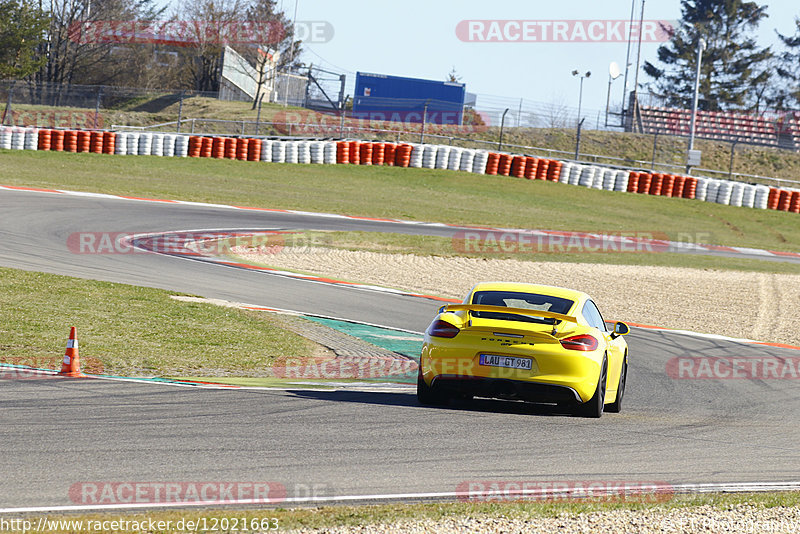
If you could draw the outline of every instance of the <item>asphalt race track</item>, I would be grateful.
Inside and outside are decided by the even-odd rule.
[[[420,407],[410,388],[363,391],[204,389],[119,381],[57,379],[0,380],[0,406],[3,453],[0,457],[0,508],[71,505],[70,488],[83,482],[211,481],[276,482],[286,487],[288,497],[308,495],[311,487],[320,496],[453,492],[465,482],[493,480],[544,481],[610,480],[678,484],[696,483],[791,482],[800,480],[800,389],[798,380],[676,380],[666,372],[669,359],[682,356],[705,356],[798,358],[797,350],[697,337],[664,331],[635,329],[628,338],[631,352],[630,372],[623,413],[592,420],[576,418],[531,405],[482,400],[440,408]],[[157,232],[175,230],[238,228],[392,231],[450,236],[453,228],[251,211],[0,190],[0,265],[10,267],[175,290],[211,297],[364,321],[422,332],[440,303],[431,300],[324,284],[155,254],[77,255],[66,247],[68,236],[75,232]]]

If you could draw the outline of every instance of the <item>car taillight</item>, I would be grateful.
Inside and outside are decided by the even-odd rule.
[[[598,345],[597,339],[590,335],[585,334],[565,338],[560,340],[561,345],[566,349],[570,350],[585,351],[593,351],[597,349]]]
[[[442,320],[438,319],[432,323],[428,329],[428,334],[435,337],[452,338],[458,334],[460,330],[451,324]]]

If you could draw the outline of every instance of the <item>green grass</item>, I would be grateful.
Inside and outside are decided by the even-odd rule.
[[[318,345],[277,326],[266,314],[228,308],[202,303],[183,303],[170,298],[171,292],[134,286],[0,268],[0,362],[59,369],[70,327],[76,325],[83,368],[88,372],[134,376],[195,375],[211,373],[222,375],[262,376],[267,374],[266,369],[277,357],[307,357],[321,350]]]
[[[0,151],[4,184],[34,186],[261,207],[323,211],[366,216],[493,226],[603,232],[653,232],[681,238],[685,236],[709,243],[800,252],[800,219],[797,214],[732,207],[691,200],[602,191],[556,183],[438,170],[378,167],[277,164],[189,158],[128,157],[24,151]]]
[[[541,517],[573,517],[579,514],[615,510],[688,510],[700,506],[710,506],[720,510],[728,510],[738,505],[750,505],[766,509],[776,507],[800,507],[800,492],[779,492],[762,494],[723,494],[679,495],[666,502],[652,503],[587,501],[571,500],[544,502],[399,504],[358,506],[327,506],[315,508],[266,508],[261,510],[247,509],[237,511],[231,508],[223,510],[185,510],[151,511],[144,513],[116,512],[105,514],[86,514],[63,516],[48,515],[49,520],[72,520],[97,521],[119,519],[130,521],[171,521],[175,524],[182,519],[195,521],[205,519],[209,525],[214,518],[236,518],[249,520],[277,519],[278,531],[303,528],[320,529],[339,527],[358,527],[366,525],[387,524],[408,520],[424,520],[442,521],[449,518],[486,517],[536,518]]]

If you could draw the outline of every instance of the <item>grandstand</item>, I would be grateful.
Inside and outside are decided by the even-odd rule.
[[[710,111],[698,111],[696,121],[696,137],[708,139],[800,150],[800,112],[790,112],[768,116],[755,116],[734,112]],[[638,125],[642,133],[686,136],[690,135],[691,111],[686,109],[652,106],[639,106],[640,111]]]

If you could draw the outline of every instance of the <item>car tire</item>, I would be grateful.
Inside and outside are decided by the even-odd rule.
[[[611,413],[617,413],[621,412],[622,404],[627,378],[627,354],[623,362],[617,390],[617,397],[615,401],[607,406],[605,410]]]
[[[447,400],[446,396],[430,387],[425,382],[421,372],[418,374],[417,389],[417,398],[419,403],[423,405],[432,406],[446,404]]]
[[[604,358],[602,365],[597,387],[593,396],[590,400],[577,406],[576,414],[583,417],[594,418],[600,418],[604,410],[604,401],[607,376],[607,359]]]

